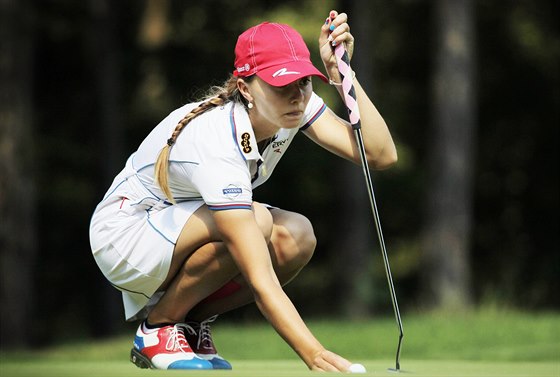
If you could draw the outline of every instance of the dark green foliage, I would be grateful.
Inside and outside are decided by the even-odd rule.
[[[106,13],[96,13],[95,1],[46,0],[33,2],[34,91],[34,132],[37,158],[38,228],[39,250],[35,276],[38,297],[33,326],[39,342],[49,342],[52,330],[80,322],[80,334],[102,335],[101,319],[121,320],[118,295],[110,289],[98,271],[89,250],[88,231],[90,214],[126,158],[156,123],[176,107],[199,96],[212,84],[221,83],[233,68],[233,48],[238,34],[247,27],[250,20],[265,20],[280,10],[273,1],[171,1],[168,16],[168,36],[158,45],[148,46],[140,42],[139,32],[146,2],[134,0],[108,1]],[[478,114],[474,238],[472,242],[472,271],[477,302],[489,300],[520,307],[558,309],[560,263],[558,249],[558,133],[560,101],[558,1],[476,1],[478,81]],[[393,265],[399,299],[405,309],[416,306],[419,292],[419,235],[423,218],[423,200],[431,185],[425,174],[430,115],[432,11],[429,1],[377,1],[371,5],[375,10],[375,33],[371,38],[359,35],[357,49],[367,49],[374,62],[372,97],[392,129],[399,148],[400,160],[398,167],[374,176],[388,249],[394,260]],[[320,242],[308,274],[304,273],[291,289],[298,307],[309,316],[329,310],[338,312],[326,298],[338,279],[336,267],[329,265],[332,244],[336,238],[340,197],[362,187],[345,187],[335,174],[345,162],[333,158],[302,136],[295,144],[268,184],[256,193],[256,199],[305,213],[313,222]],[[104,105],[107,96],[100,81],[105,72],[100,64],[112,58],[114,71],[115,147],[108,147]],[[378,280],[374,303],[379,310],[391,310],[381,270],[372,266],[372,279]],[[312,0],[283,2],[282,9],[296,14],[302,3],[311,4]],[[319,27],[328,9],[319,14],[310,14],[305,19]],[[380,264],[376,243],[371,241],[376,265]],[[107,294],[116,310],[106,312]],[[315,39],[309,41],[311,51],[316,50]],[[111,162],[104,157],[113,152]],[[105,59],[99,54],[110,53]]]

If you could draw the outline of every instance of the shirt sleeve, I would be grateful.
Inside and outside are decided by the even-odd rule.
[[[304,130],[311,126],[320,115],[325,111],[327,107],[322,98],[313,92],[305,110],[303,120],[303,125],[299,130]]]
[[[250,175],[246,162],[239,158],[228,158],[215,156],[207,160],[198,166],[192,178],[192,182],[199,192],[210,210],[242,209],[251,209],[252,203],[252,191]]]

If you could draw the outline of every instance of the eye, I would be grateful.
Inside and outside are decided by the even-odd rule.
[[[303,87],[304,87],[310,84],[311,83],[311,79],[310,75],[299,80],[299,85]]]

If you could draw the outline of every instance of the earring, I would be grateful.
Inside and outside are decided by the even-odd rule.
[[[252,109],[254,106],[252,102],[248,102],[248,106],[247,104],[248,109]]]

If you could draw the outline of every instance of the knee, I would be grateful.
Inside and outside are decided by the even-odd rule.
[[[254,203],[253,208],[255,219],[267,243],[270,242],[271,237],[273,229],[273,218],[269,210],[265,207],[259,203]]]
[[[313,255],[317,242],[311,222],[304,216],[300,214],[293,213],[288,221],[280,225],[274,226],[274,230],[272,240],[276,255],[279,265],[292,270],[299,270],[309,262]]]

